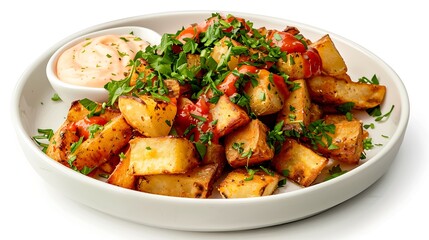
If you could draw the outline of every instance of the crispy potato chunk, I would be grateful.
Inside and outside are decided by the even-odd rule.
[[[322,118],[324,114],[324,112],[321,107],[317,104],[313,103],[311,103],[310,110],[310,123],[318,120]]]
[[[144,192],[169,196],[193,198],[207,198],[212,194],[213,186],[217,167],[216,164],[209,164],[194,168],[183,174],[168,174],[148,175],[139,177],[137,186],[137,190]]]
[[[118,102],[119,109],[128,123],[137,130],[144,136],[149,137],[154,137],[167,136],[171,129],[177,110],[176,104],[160,101],[156,101],[151,97],[142,95],[140,98],[129,96],[120,96]]]
[[[276,172],[271,175],[262,170],[257,170],[253,176],[249,175],[248,171],[242,168],[238,168],[228,173],[225,179],[219,184],[218,189],[220,193],[223,198],[243,198],[258,197],[263,196],[272,195],[277,188],[279,183],[280,177]]]
[[[130,140],[130,163],[129,167],[132,174],[137,175],[169,174],[174,173],[184,173],[193,168],[199,165],[199,161],[196,150],[192,142],[184,138],[167,137],[147,138],[138,137]]]
[[[285,101],[285,97],[283,95],[279,90],[277,86],[270,81],[270,73],[266,70],[261,69],[258,73],[258,77],[257,79],[258,83],[255,87],[253,84],[247,84],[244,90],[247,95],[249,96],[250,100],[249,104],[252,111],[258,116],[268,115],[280,111],[283,107]]]
[[[84,118],[89,114],[90,114],[90,111],[83,106],[80,102],[81,101],[76,101],[72,102],[71,106],[68,112],[66,120],[70,122],[76,122]],[[115,117],[119,116],[121,114],[119,110],[117,109],[109,108],[105,108],[99,116],[109,121]],[[98,103],[94,103],[98,105],[96,110],[97,112],[101,110],[102,108],[102,104]]]
[[[267,143],[267,135],[268,127],[263,123],[259,120],[255,119],[246,125],[238,129],[225,137],[225,143],[226,157],[228,162],[231,166],[235,168],[254,165],[271,159],[274,155],[274,150]]]
[[[225,148],[223,145],[219,144],[211,143],[213,144],[208,145],[206,151],[206,153],[202,161],[201,165],[216,164],[217,166],[217,171],[216,169],[215,179],[218,179],[222,174],[224,170],[227,163],[226,157],[225,154]]]
[[[378,85],[354,82],[348,82],[343,80],[339,80],[333,77],[325,76],[315,76],[307,80],[310,95],[313,101],[322,104],[340,105],[345,103],[354,102],[354,109],[365,109],[372,108],[381,104],[385,96],[386,91],[386,87],[382,85]]]
[[[112,172],[107,180],[108,183],[114,185],[129,189],[135,189],[136,178],[129,169],[130,159],[130,151],[128,148],[128,150],[124,155],[125,157],[121,159],[117,166],[115,168],[113,172]]]
[[[230,47],[227,43],[230,42],[233,46],[237,46],[241,45],[236,41],[227,37],[223,37],[213,48],[213,50],[211,54],[212,58],[219,64],[222,61],[224,61],[226,57],[230,56],[230,58],[228,62],[228,67],[231,71],[237,67],[239,59],[237,56],[229,55]]]
[[[324,117],[327,124],[335,124],[335,133],[333,134],[328,133],[332,138],[332,143],[338,148],[334,149],[329,149],[328,147],[318,146],[318,151],[324,155],[338,161],[347,163],[352,164],[356,164],[360,161],[361,154],[363,151],[363,141],[364,137],[362,125],[361,121],[355,119],[348,121],[344,116],[340,115],[328,115]]]
[[[304,79],[294,80],[294,84],[299,84],[300,87],[291,92],[289,97],[286,101],[282,109],[277,116],[277,122],[284,121],[284,129],[288,130],[292,129],[301,130],[300,123],[304,124],[306,127],[310,123],[311,117],[310,115],[311,101],[306,82]]]
[[[231,102],[229,98],[225,95],[222,95],[219,100],[216,104],[211,105],[210,110],[213,120],[217,122],[215,126],[215,130],[218,134],[220,138],[221,137],[246,124],[250,121],[250,119],[246,112],[237,105]]]
[[[64,165],[69,167],[69,163],[67,162],[70,151],[71,145],[76,142],[78,142],[79,138],[76,133],[70,130],[69,126],[71,123],[66,120],[54,134],[50,141],[46,151],[47,156]]]
[[[305,62],[303,54],[299,52],[295,52],[293,53],[288,53],[286,56],[287,61],[284,61],[282,57],[277,61],[276,65],[279,71],[284,73],[288,75],[290,80],[302,79],[305,78],[305,74],[304,69]],[[292,60],[289,59],[294,59]]]
[[[287,139],[284,143],[279,153],[274,157],[272,161],[272,165],[278,173],[283,173],[285,170],[288,171],[288,178],[301,185],[305,187],[310,186],[328,163],[328,159],[316,153],[311,149],[299,143],[293,139]]]
[[[347,68],[346,64],[329,35],[325,35],[317,41],[311,44],[310,46],[316,49],[321,59],[322,63],[322,72],[328,75],[333,76],[343,75],[347,72]]]
[[[132,135],[132,129],[121,115],[119,115],[104,125],[103,129],[95,134],[93,138],[89,138],[81,143],[73,154],[71,154],[77,158],[73,162],[73,164],[79,171],[86,167],[91,169],[99,166],[118,153],[123,147],[127,145]]]

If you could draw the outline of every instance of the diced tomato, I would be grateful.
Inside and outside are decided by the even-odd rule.
[[[272,40],[271,45],[273,46],[277,46],[279,47],[281,51],[291,53],[296,52],[300,52],[302,53],[306,51],[306,46],[292,34],[286,32],[276,31],[273,30],[267,37],[267,40]]]
[[[203,95],[202,97],[200,97],[196,103],[196,106],[199,113],[201,113],[201,115],[205,115],[209,113],[210,107],[208,102]]]
[[[286,100],[289,97],[290,93],[287,85],[283,77],[279,75],[275,74],[272,74],[273,80],[274,83],[279,90],[280,92],[284,97]]]
[[[213,23],[217,21],[218,18],[215,16],[210,18],[205,21],[204,21],[199,24],[198,23],[198,28],[199,32],[203,32],[207,31],[208,27],[213,24]]]
[[[108,121],[104,118],[99,116],[93,116],[89,118],[85,118],[78,121],[71,125],[69,128],[72,131],[76,131],[76,132],[78,136],[82,136],[85,138],[83,139],[88,139],[90,135],[89,129],[88,131],[89,126],[96,124],[102,126],[104,126],[107,122]]]
[[[309,68],[308,72],[309,72],[308,76],[304,76],[307,78],[312,76],[321,74],[321,59],[316,49],[312,48],[309,48],[304,54],[305,60],[309,63],[305,65]]]
[[[177,126],[182,132],[186,130],[191,124],[195,126],[193,127],[185,137],[189,137],[193,134],[194,141],[199,141],[201,134],[209,131],[213,132],[212,142],[217,143],[219,138],[213,128],[212,123],[212,117],[209,111],[210,109],[210,103],[206,100],[205,96],[201,96],[195,104],[189,100],[179,99],[177,113],[175,123],[176,121]],[[204,121],[200,119],[199,118],[205,119]]]
[[[194,39],[198,37],[200,32],[198,26],[189,26],[189,27],[181,31],[176,38],[178,40],[183,43],[187,42],[184,40],[188,38],[190,39]]]
[[[235,75],[235,74],[231,72],[225,78],[222,83],[218,85],[218,89],[228,96],[230,96],[237,92],[237,90],[235,84],[236,82],[239,78],[240,77]],[[254,66],[248,65],[243,65],[239,67],[238,72],[241,74],[256,73],[258,70],[258,68]]]
[[[225,20],[229,23],[233,22],[235,20],[239,21],[247,32],[248,32],[252,29],[251,28],[246,22],[245,19],[239,17],[231,16],[229,17]],[[234,28],[232,27],[231,27],[224,31],[226,31],[227,32],[232,30]]]

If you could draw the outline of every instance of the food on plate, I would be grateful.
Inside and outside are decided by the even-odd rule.
[[[277,188],[279,182],[281,178],[279,174],[272,172],[268,173],[263,171],[259,171],[254,173],[250,173],[246,169],[242,168],[238,168],[229,172],[223,181],[219,185],[218,189],[220,193],[223,198],[238,198],[257,197],[271,195]]]
[[[66,50],[60,55],[56,64],[56,74],[61,81],[81,86],[96,87],[102,87],[112,80],[119,80],[124,78],[129,73],[130,69],[128,65],[130,60],[132,60],[137,52],[145,49],[150,43],[130,33],[125,35],[117,35],[111,34],[87,39]]]
[[[46,154],[64,165],[91,177],[104,180],[109,184],[137,191],[170,196],[194,198],[208,198],[217,194],[224,198],[238,198],[274,195],[288,181],[302,188],[308,187],[344,173],[341,166],[356,167],[365,156],[370,137],[355,113],[379,110],[386,93],[386,87],[379,84],[377,77],[354,79],[348,75],[347,65],[329,35],[322,36],[314,42],[306,37],[295,26],[286,26],[282,29],[255,28],[252,22],[233,15],[223,15],[215,13],[200,23],[178,28],[177,32],[163,34],[161,44],[134,49],[135,57],[128,56],[127,71],[120,80],[111,80],[103,86],[109,93],[109,100],[103,103],[93,102],[90,98],[78,99],[72,103],[65,121],[54,133],[46,149]],[[388,117],[391,111],[380,118]],[[332,172],[336,175],[323,176]]]

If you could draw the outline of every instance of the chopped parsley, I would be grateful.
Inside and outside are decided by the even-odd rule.
[[[48,149],[49,144],[48,142],[50,141],[54,134],[53,130],[51,129],[38,129],[38,131],[39,135],[36,135],[31,138],[36,142],[37,146],[38,145],[41,147],[43,152],[46,153],[47,147]],[[43,141],[40,140],[47,140],[47,142]]]

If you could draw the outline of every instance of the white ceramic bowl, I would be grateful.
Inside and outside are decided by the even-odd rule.
[[[364,76],[371,77],[374,73],[378,76],[380,83],[387,86],[387,94],[381,109],[384,113],[390,110],[391,106],[396,106],[387,122],[377,123],[375,128],[369,130],[374,142],[384,144],[367,152],[367,160],[362,162],[358,167],[334,179],[306,188],[265,197],[245,199],[189,199],[148,194],[116,187],[85,176],[61,165],[47,157],[31,139],[37,132],[38,128],[58,128],[63,121],[69,106],[64,103],[51,101],[50,98],[54,92],[49,86],[45,73],[46,64],[55,50],[62,46],[64,42],[59,43],[40,57],[22,76],[16,87],[13,100],[13,116],[17,135],[27,158],[37,173],[62,194],[76,201],[116,217],[143,224],[165,228],[198,231],[225,231],[251,229],[291,222],[314,215],[343,202],[363,191],[379,179],[388,169],[401,146],[408,122],[409,114],[409,102],[406,90],[400,78],[386,63],[364,48],[333,33],[329,33],[348,65],[349,73],[353,79]],[[128,25],[145,26],[161,33],[169,32],[173,33],[183,26],[206,19],[212,12],[174,12],[141,16],[109,22],[86,29],[82,33],[87,33],[102,29]],[[254,22],[256,26],[266,26],[270,28],[283,29],[287,25],[297,26],[304,35],[311,39],[317,39],[327,32],[314,27],[287,20],[243,13],[232,13]],[[363,116],[364,123],[373,123],[374,119],[368,116]],[[66,39],[74,39],[76,34]]]
[[[108,100],[108,91],[102,87],[90,87],[71,84],[60,80],[57,75],[56,68],[58,59],[63,52],[86,39],[111,34],[121,35],[133,32],[133,34],[153,45],[159,44],[162,36],[154,30],[140,26],[123,26],[117,27],[109,28],[81,35],[70,40],[66,43],[62,45],[53,53],[46,66],[46,74],[49,81],[53,88],[63,101],[70,103],[75,100],[79,100],[84,98],[88,98],[94,101],[100,102],[104,102]]]

